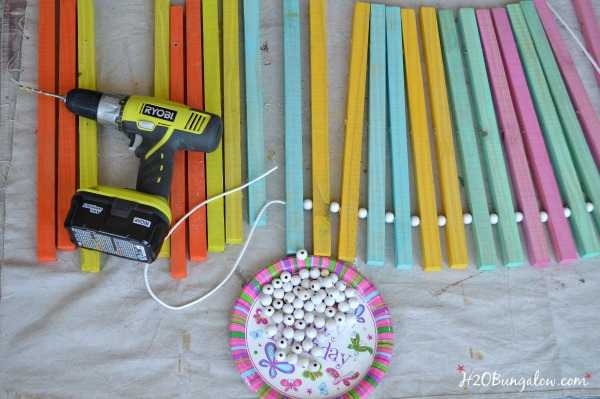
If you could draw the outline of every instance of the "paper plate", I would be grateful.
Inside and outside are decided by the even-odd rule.
[[[391,360],[393,344],[393,327],[388,309],[374,285],[354,269],[343,263],[324,257],[312,256],[303,261],[291,257],[280,260],[257,273],[243,289],[234,305],[230,326],[230,344],[234,362],[241,376],[252,391],[260,398],[366,398],[381,381]],[[317,359],[322,365],[320,371],[313,372],[275,359],[274,354],[276,347],[273,339],[264,332],[268,320],[262,315],[262,307],[259,300],[263,286],[284,271],[296,273],[303,268],[327,269],[332,273],[336,273],[342,281],[355,288],[360,305],[355,311],[358,321],[353,327],[343,326],[338,334],[330,336],[320,345],[325,351],[324,356]]]

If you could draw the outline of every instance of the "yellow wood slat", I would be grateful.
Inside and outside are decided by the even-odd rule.
[[[170,0],[155,0],[155,21],[154,74],[154,96],[163,99],[168,100],[170,95],[170,61],[169,57],[170,37],[170,28],[169,24],[170,12]],[[159,256],[161,258],[170,258],[170,238],[163,243]]]
[[[443,212],[447,220],[445,227],[448,256],[448,263],[450,268],[461,269],[468,267],[468,256],[462,211],[454,143],[452,129],[445,76],[437,21],[436,10],[431,7],[422,7],[420,13],[422,38],[428,85],[434,135]]]
[[[94,27],[94,5],[93,0],[77,0],[78,42],[78,88],[96,90],[95,46]],[[79,188],[97,187],[98,181],[97,138],[97,127],[96,122],[79,116]],[[100,272],[100,252],[81,248],[80,252],[81,268],[82,272]]]
[[[423,267],[425,271],[441,271],[442,264],[441,249],[436,204],[429,136],[429,129],[428,125],[418,40],[415,12],[411,9],[402,9],[401,11],[407,91],[407,100],[415,182],[418,213],[421,220],[420,227],[420,233]]]
[[[358,218],[360,179],[361,171],[361,158],[364,115],[364,110],[369,33],[370,4],[361,2],[355,3],[351,43],[350,64],[348,80],[348,91],[342,179],[342,188],[338,246],[338,258],[343,261],[354,262],[356,255],[356,245]]]
[[[328,130],[328,87],[327,64],[326,31],[326,0],[310,0],[310,45],[311,79],[312,153],[313,217],[313,232],[314,254],[321,256],[331,256],[331,228],[329,207],[330,203],[329,139]]]
[[[223,0],[223,58],[224,80],[223,84],[224,96],[224,138],[225,190],[229,190],[242,185],[241,157],[240,114],[240,89],[239,44],[238,0]],[[238,191],[225,198],[225,222],[226,244],[241,244],[243,239],[242,208],[242,193]]]

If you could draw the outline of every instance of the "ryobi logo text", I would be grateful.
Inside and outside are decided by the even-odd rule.
[[[87,203],[85,203],[82,205],[82,209],[83,208],[89,209],[90,213],[95,214],[100,214],[103,210],[103,208],[96,205],[91,204]]]
[[[145,104],[142,110],[142,114],[162,119],[167,121],[174,122],[177,112],[175,111],[160,107],[155,105]]]

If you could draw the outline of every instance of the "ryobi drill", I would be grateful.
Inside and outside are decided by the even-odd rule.
[[[130,148],[140,160],[137,179],[136,191],[120,188],[100,186],[78,190],[74,196],[65,224],[73,243],[80,247],[99,251],[126,258],[150,263],[155,260],[170,226],[171,215],[167,200],[169,195],[174,162],[174,153],[179,150],[210,152],[216,150],[222,137],[223,123],[219,116],[185,106],[177,103],[149,97],[108,94],[86,89],[75,89],[68,92],[64,99],[67,109],[77,115],[94,120],[101,124],[114,127],[123,132],[131,139]]]

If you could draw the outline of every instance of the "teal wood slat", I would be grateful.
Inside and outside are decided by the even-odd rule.
[[[399,7],[386,7],[387,81],[389,133],[392,182],[392,207],[395,218],[393,226],[394,238],[395,266],[399,269],[411,269],[413,264],[411,221],[408,146],[405,89],[402,38],[401,14]]]
[[[475,248],[477,266],[479,270],[490,270],[498,265],[495,249],[495,243],[491,226],[481,164],[477,151],[477,144],[466,80],[463,70],[462,50],[459,44],[453,12],[449,10],[439,10],[438,19],[450,103],[464,181],[467,201],[472,217],[471,229]]]
[[[385,258],[385,197],[386,137],[387,131],[386,108],[386,24],[385,19],[386,9],[384,5],[374,3],[371,7],[370,25],[369,60],[369,125],[368,142],[369,146],[368,167],[368,204],[366,264],[372,266],[383,266]]]

